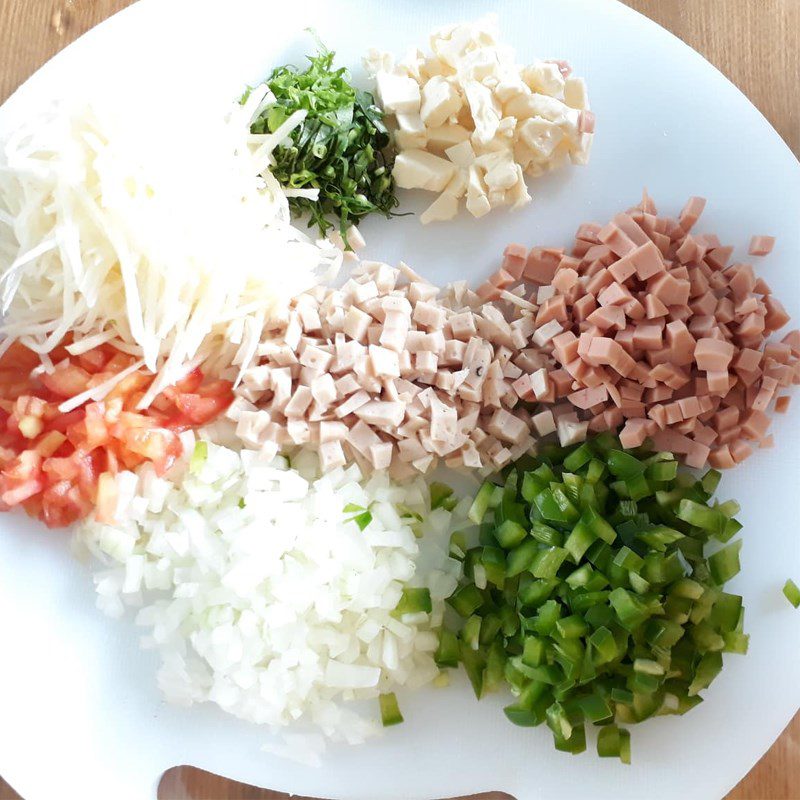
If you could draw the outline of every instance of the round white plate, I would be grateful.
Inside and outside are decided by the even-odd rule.
[[[463,679],[447,690],[426,690],[401,699],[406,723],[361,748],[333,747],[322,769],[305,768],[260,752],[267,732],[229,718],[212,706],[185,709],[164,706],[154,685],[155,656],[138,651],[135,626],[108,621],[95,610],[89,570],[70,559],[67,534],[47,531],[17,515],[0,518],[0,772],[27,799],[152,800],[161,771],[176,764],[191,764],[253,784],[324,798],[411,800],[502,789],[522,800],[559,797],[720,799],[764,753],[800,705],[800,619],[780,594],[786,577],[800,578],[800,428],[795,409],[774,423],[777,448],[758,453],[722,481],[720,495],[741,500],[744,529],[743,571],[731,587],[744,594],[751,642],[748,657],[730,656],[702,705],[683,718],[657,718],[633,729],[633,766],[596,758],[593,738],[587,753],[576,758],[555,752],[547,729],[518,729],[504,721],[501,696],[477,703]],[[422,44],[435,26],[498,9],[503,37],[516,47],[521,62],[540,57],[566,58],[588,80],[598,127],[592,162],[533,183],[534,202],[522,211],[422,228],[415,217],[365,223],[369,257],[406,261],[436,281],[467,277],[477,282],[496,266],[506,243],[567,245],[579,222],[601,220],[637,202],[645,185],[661,209],[676,214],[689,194],[705,195],[710,203],[699,227],[735,245],[743,258],[751,234],[777,235],[776,251],[757,267],[796,318],[800,316],[797,273],[800,255],[800,166],[784,143],[743,95],[697,54],[652,22],[611,0],[394,1],[270,2],[263,0],[144,0],[93,30],[42,69],[1,109],[0,127],[6,127],[35,100],[63,94],[98,74],[156,72],[178,89],[183,79],[207,81],[233,97],[276,65],[309,53],[314,45],[303,29],[310,25],[362,79],[359,57],[371,45],[400,53]],[[404,206],[421,210],[426,199],[404,195]]]

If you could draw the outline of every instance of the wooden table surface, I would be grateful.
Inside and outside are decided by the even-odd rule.
[[[766,116],[796,154],[800,157],[800,0],[627,0],[628,4],[660,23],[704,55],[737,85]],[[112,13],[130,4],[133,0],[0,0],[0,53],[3,59],[0,74],[0,102],[49,57]],[[726,800],[800,800],[800,717],[799,713],[777,742]],[[160,800],[276,800],[287,797],[237,784],[191,768],[171,769],[161,782]],[[18,800],[18,795],[0,779],[0,800]]]

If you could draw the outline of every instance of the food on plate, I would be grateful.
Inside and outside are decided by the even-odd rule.
[[[199,368],[163,391],[145,411],[137,411],[140,401],[155,379],[139,361],[106,343],[90,348],[74,343],[50,351],[56,364],[44,370],[36,353],[13,343],[0,359],[0,510],[6,511],[19,506],[51,527],[67,526],[94,513],[98,520],[112,524],[118,497],[114,475],[149,462],[158,475],[165,473],[182,453],[179,432],[211,423],[233,400],[230,381],[206,381]]]
[[[314,758],[322,736],[357,744],[380,727],[348,706],[351,700],[377,698],[400,687],[414,689],[432,681],[440,673],[434,659],[445,599],[456,586],[459,564],[447,555],[447,537],[455,525],[466,523],[467,498],[459,506],[431,494],[421,478],[398,486],[382,471],[363,477],[357,466],[329,470],[320,478],[313,455],[269,459],[253,451],[234,451],[187,434],[185,451],[172,471],[160,477],[151,466],[116,476],[118,498],[114,525],[88,519],[78,535],[108,566],[94,574],[100,608],[117,617],[127,604],[138,609],[136,622],[149,630],[142,643],[160,651],[159,686],[169,700],[186,704],[208,701],[241,718],[278,729],[294,726],[279,751]]]
[[[796,608],[800,607],[800,589],[793,580],[789,579],[788,578],[783,588],[783,593],[787,600]]]
[[[768,255],[773,249],[775,242],[775,238],[771,236],[758,235],[760,236],[753,236],[750,243],[748,251],[749,255],[762,256]]]
[[[366,469],[391,469],[397,478],[431,471],[441,459],[447,466],[497,469],[529,452],[533,444],[529,413],[520,407],[512,384],[530,368],[530,354],[515,349],[520,323],[508,324],[499,309],[484,303],[461,282],[443,292],[402,263],[399,269],[379,262],[363,261],[352,270],[350,279],[340,288],[318,288],[294,299],[282,324],[258,346],[259,363],[247,370],[227,415],[237,423],[237,433],[247,447],[273,450],[305,444],[317,448],[324,470],[356,461]]]
[[[0,153],[0,291],[2,348],[17,340],[46,356],[71,332],[75,341],[94,335],[141,359],[158,376],[140,402],[143,408],[186,371],[186,364],[245,368],[252,357],[269,315],[338,267],[342,253],[332,246],[316,244],[290,225],[288,201],[270,170],[271,153],[302,119],[302,111],[270,135],[250,135],[249,124],[260,112],[266,89],[254,90],[244,105],[197,102],[190,86],[181,91],[123,92],[116,87],[89,100],[57,104],[30,118],[8,136]]]
[[[748,637],[743,631],[743,598],[722,589],[739,571],[740,540],[729,542],[742,527],[733,517],[740,507],[733,501],[710,504],[721,474],[711,469],[699,480],[681,471],[670,452],[622,451],[619,440],[608,432],[572,448],[546,448],[541,459],[506,471],[504,483],[485,483],[476,496],[468,516],[481,527],[479,545],[462,551],[465,576],[448,602],[461,618],[457,637],[443,632],[438,656],[441,665],[463,664],[477,696],[507,686],[517,699],[504,709],[509,721],[522,726],[549,725],[557,749],[576,754],[586,749],[585,722],[601,725],[597,753],[630,762],[630,733],[617,727],[665,714],[683,714],[702,701],[700,694],[722,670],[724,652],[747,653]],[[707,556],[712,541],[725,544]]]
[[[397,204],[392,175],[393,158],[390,135],[383,121],[383,112],[376,106],[372,94],[351,85],[349,71],[333,66],[335,54],[320,45],[319,54],[307,57],[310,64],[304,71],[289,65],[276,68],[266,80],[269,92],[250,128],[254,134],[273,135],[294,115],[302,115],[299,124],[277,140],[271,154],[270,168],[275,178],[284,186],[290,208],[295,215],[310,214],[309,226],[316,225],[323,236],[334,226],[329,217],[337,219],[340,234],[344,236],[350,226],[373,212],[390,217]]]
[[[524,176],[536,177],[570,163],[587,164],[595,125],[584,80],[574,76],[565,61],[536,61],[525,67],[516,63],[514,50],[499,42],[496,14],[474,22],[451,25],[435,31],[430,38],[431,54],[415,49],[399,61],[379,50],[371,50],[363,62],[374,79],[378,98],[386,114],[394,116],[394,137],[398,152],[392,173],[398,187],[436,192],[439,196],[421,216],[422,223],[449,220],[457,214],[462,197],[470,214],[479,218],[502,205],[518,209],[531,201]]]
[[[464,202],[473,217],[531,202],[524,179],[588,160],[594,129],[585,83],[561,60],[519,65],[489,17],[436,30],[428,54],[416,49],[399,61],[376,49],[364,59],[379,98],[356,87],[322,44],[305,67],[281,66],[234,103],[226,79],[130,91],[114,82],[48,105],[10,132],[0,151],[0,512],[19,507],[53,527],[76,524],[75,547],[91,553],[98,607],[115,618],[134,608],[145,646],[159,654],[158,683],[167,700],[188,705],[206,702],[279,734],[263,749],[318,765],[328,740],[354,744],[404,721],[405,691],[448,685],[450,669],[462,664],[477,696],[508,687],[516,698],[504,711],[515,725],[549,725],[559,751],[584,751],[587,722],[598,724],[597,753],[630,763],[629,723],[690,710],[722,668],[722,652],[746,653],[742,598],[723,589],[739,570],[738,503],[712,501],[722,469],[773,443],[768,411],[786,412],[789,385],[800,382],[800,330],[769,340],[789,319],[765,281],[713,235],[694,232],[705,201],[692,197],[677,219],[658,214],[649,197],[606,225],[581,224],[572,250],[508,245],[500,268],[474,292],[464,280],[439,289],[410,267],[362,259],[359,222],[371,213],[394,216],[395,185],[436,193],[421,222],[450,220]],[[432,474],[442,466],[485,479],[474,497],[462,497]],[[775,238],[759,234],[748,245],[752,256],[768,256]],[[678,457],[694,468],[713,466],[699,480],[679,469]],[[291,223],[301,216],[324,237],[316,240]],[[789,579],[782,592],[798,608],[800,589]]]
[[[521,280],[539,285],[534,294],[539,304],[531,341],[548,360],[536,374],[522,377],[516,387],[522,399],[568,402],[591,431],[618,429],[624,448],[638,447],[649,437],[657,448],[679,453],[689,466],[729,468],[749,457],[756,446],[770,446],[768,410],[779,390],[800,382],[800,331],[794,329],[777,342],[767,338],[787,324],[789,316],[764,279],[756,276],[750,263],[730,262],[734,247],[723,245],[715,235],[692,232],[706,202],[701,198],[691,197],[677,219],[659,215],[646,192],[641,204],[602,226],[595,223],[580,225],[570,254],[561,249],[511,245],[505,250],[503,266],[477,293],[489,299],[505,297],[502,290]],[[776,403],[775,410],[783,410],[788,399]]]

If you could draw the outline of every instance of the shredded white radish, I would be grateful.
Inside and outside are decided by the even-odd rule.
[[[290,223],[287,197],[269,171],[273,150],[302,120],[305,112],[294,113],[278,131],[265,137],[250,135],[250,120],[270,98],[264,87],[251,93],[245,104],[196,103],[197,93],[166,87],[164,93],[105,92],[92,99],[59,103],[32,117],[6,139],[0,154],[0,302],[3,314],[0,336],[21,341],[41,353],[48,353],[71,331],[76,339],[98,336],[143,359],[148,368],[160,374],[141,404],[146,405],[194,359],[246,368],[265,321],[285,308],[290,298],[334,274],[343,256],[330,243],[313,242]],[[249,346],[241,348],[230,339],[244,323],[250,332]]]
[[[461,502],[452,513],[442,508],[431,510],[429,492],[421,478],[404,485],[393,484],[384,472],[364,479],[356,466],[315,476],[316,455],[307,452],[294,455],[292,469],[281,456],[269,462],[253,451],[238,452],[210,443],[201,445],[190,469],[186,457],[164,478],[157,477],[150,466],[118,476],[117,525],[86,522],[78,535],[108,566],[94,574],[100,608],[116,617],[128,606],[138,607],[137,623],[149,630],[142,642],[162,655],[158,681],[168,700],[186,704],[210,701],[236,716],[290,733],[283,741],[270,743],[266,749],[289,756],[318,760],[319,735],[356,744],[380,728],[372,720],[355,711],[348,703],[400,687],[418,688],[440,674],[433,658],[446,598],[457,586],[460,564],[447,556],[449,533],[455,526],[464,527],[469,500]],[[405,585],[429,587],[433,612],[393,616]],[[353,520],[357,507],[370,509],[371,521],[362,531]],[[184,434],[186,450],[192,453],[191,434]]]

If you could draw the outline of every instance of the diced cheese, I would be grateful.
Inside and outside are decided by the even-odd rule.
[[[467,175],[467,171],[463,169],[459,169],[445,188],[445,192],[452,195],[457,199],[463,197],[466,192],[468,180]]]
[[[518,66],[512,49],[498,44],[496,14],[476,21],[451,25],[434,32],[430,40],[433,56],[414,50],[397,63],[371,52],[366,60],[372,68],[392,66],[377,72],[378,92],[388,112],[398,114],[395,140],[399,153],[394,172],[397,186],[447,193],[448,197],[435,200],[424,214],[424,222],[450,218],[454,200],[465,196],[467,210],[477,218],[504,204],[519,208],[531,200],[523,175],[535,177],[570,163],[586,164],[594,133],[582,132],[580,113],[589,107],[585,83],[581,78],[564,76],[563,62],[537,61],[525,67]],[[458,169],[449,172],[438,160],[424,160],[419,153],[444,157]],[[420,99],[413,93],[403,79],[416,81]],[[399,108],[406,103],[414,109]]]
[[[421,214],[420,219],[422,224],[439,221],[446,221],[455,217],[458,211],[458,197],[445,191]]]
[[[588,109],[589,107],[586,84],[583,78],[575,77],[570,77],[566,79],[564,86],[564,100],[566,104],[572,108],[579,109]]]
[[[458,90],[451,81],[441,76],[433,76],[421,89],[421,109],[420,113],[422,120],[428,128],[433,128],[443,125],[449,117],[458,113],[463,105],[463,101]]]
[[[474,150],[470,141],[468,139],[446,148],[445,153],[448,158],[455,164],[466,169],[473,163],[476,157]]]
[[[552,97],[561,97],[564,91],[565,81],[556,63],[537,61],[522,70],[521,77],[527,86],[534,92],[548,95]]]
[[[417,149],[424,149],[428,143],[428,139],[425,127],[418,112],[406,113],[400,112],[396,114],[398,129],[395,134],[396,145],[400,150]]]
[[[390,113],[406,113],[419,112],[421,99],[419,84],[412,78],[381,70],[375,76],[378,97],[384,109]]]
[[[420,149],[413,149],[400,152],[396,157],[393,173],[397,186],[401,188],[416,188],[439,192],[443,190],[455,173],[455,166],[451,162]]]
[[[428,149],[438,154],[445,153],[447,149],[454,145],[461,143],[470,139],[471,132],[461,125],[455,124],[448,124],[433,128],[428,128],[427,133],[428,145]]]

